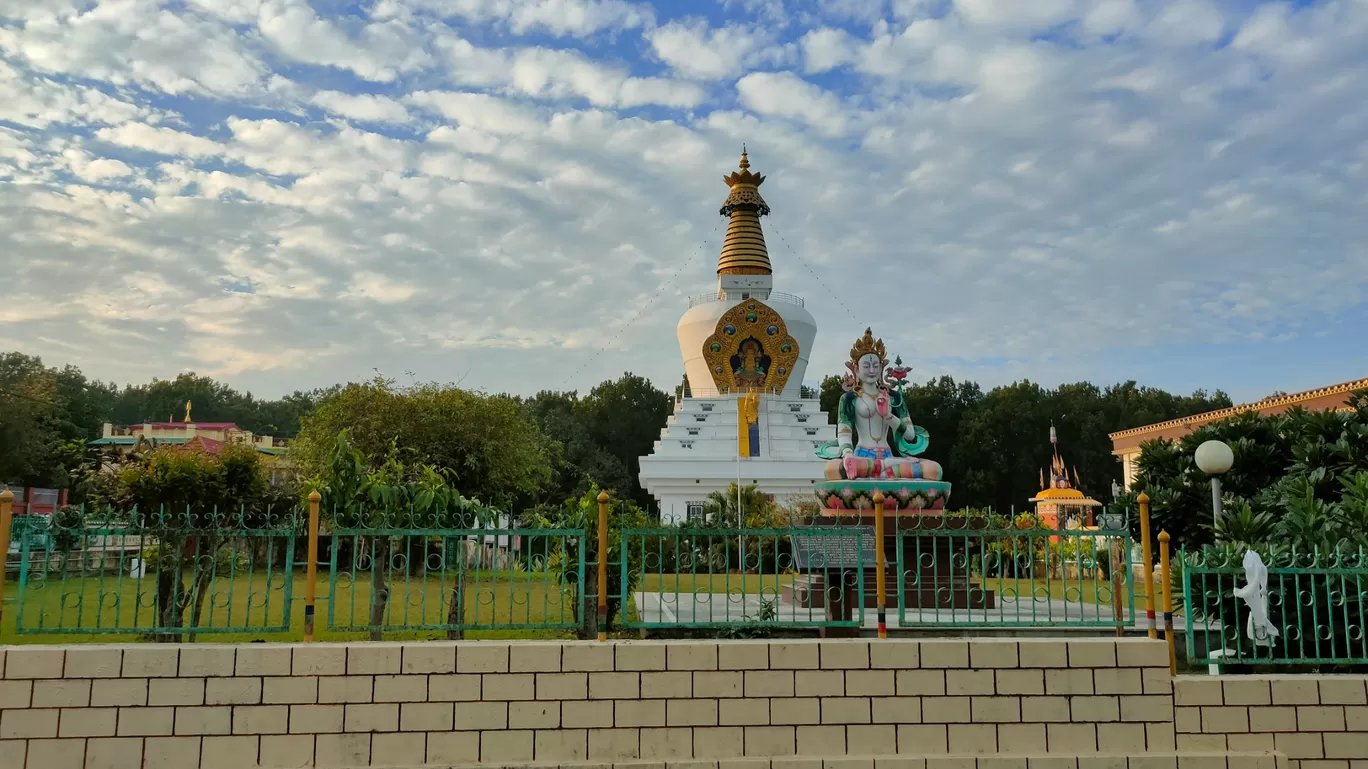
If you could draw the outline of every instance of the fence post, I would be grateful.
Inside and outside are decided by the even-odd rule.
[[[1171,675],[1176,675],[1176,660],[1175,641],[1173,636],[1172,615],[1172,597],[1170,567],[1170,537],[1166,530],[1159,533],[1159,538],[1163,605],[1164,633],[1168,651],[1169,665]]]
[[[608,508],[609,496],[606,491],[601,491],[597,498],[598,506],[598,532],[597,561],[598,577],[597,618],[598,622],[597,635],[599,643],[608,640],[606,635],[608,616],[607,591],[608,518]]]
[[[321,495],[315,488],[308,496],[309,507],[308,520],[308,538],[306,572],[305,617],[304,643],[312,643],[314,638],[319,527],[319,519]]]
[[[3,623],[3,615],[6,572],[11,534],[12,510],[14,495],[8,488],[0,489],[0,623]]]
[[[1150,639],[1157,639],[1154,587],[1153,576],[1153,558],[1150,531],[1150,499],[1146,493],[1142,491],[1137,499],[1139,511],[1142,546],[1142,569],[1145,582],[1147,634]]]
[[[1115,633],[1118,638],[1124,637],[1127,622],[1123,619],[1122,599],[1123,579],[1123,570],[1127,568],[1128,564],[1123,558],[1123,539],[1119,537],[1111,537],[1108,549],[1111,565],[1110,572],[1113,597],[1113,613],[1116,626]],[[1131,606],[1132,614],[1135,607]]]
[[[887,639],[886,612],[886,555],[884,549],[885,517],[885,498],[881,491],[876,491],[873,498],[875,520],[874,521],[876,546],[875,550],[876,568],[876,586],[877,632],[878,638]]]

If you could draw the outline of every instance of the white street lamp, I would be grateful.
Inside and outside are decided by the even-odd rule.
[[[1214,522],[1219,525],[1222,509],[1220,476],[1232,468],[1234,458],[1232,449],[1226,443],[1216,440],[1208,440],[1200,445],[1195,451],[1194,458],[1199,469],[1211,477]]]

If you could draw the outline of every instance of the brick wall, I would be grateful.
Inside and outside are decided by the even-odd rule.
[[[1275,751],[1300,764],[1300,769],[1368,769],[1368,676],[1296,676],[1181,676],[1175,680],[1175,724],[1179,746],[1203,751],[1223,750],[1237,745],[1242,749]]]
[[[752,769],[1262,769],[1275,766],[1273,746],[1312,756],[1299,744],[1250,745],[1222,736],[1239,726],[1273,734],[1290,707],[1275,700],[1276,684],[1263,687],[1268,702],[1232,704],[1248,693],[1207,680],[1197,681],[1176,712],[1164,644],[1142,640],[1002,640],[553,643],[499,642],[318,645],[10,647],[0,652],[0,769],[223,769],[390,766],[629,764],[658,769]],[[1368,728],[1362,725],[1363,679],[1285,679],[1293,717],[1324,732],[1315,759],[1354,751],[1352,737],[1363,737],[1358,756],[1368,761]],[[1361,769],[1344,761],[1304,765],[1302,769]],[[1195,718],[1200,729],[1222,739],[1189,732]]]

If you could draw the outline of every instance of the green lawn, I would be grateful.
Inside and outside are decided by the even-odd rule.
[[[156,580],[105,575],[27,585],[21,602],[19,585],[7,579],[0,644],[33,643],[129,642],[154,624]],[[549,639],[572,637],[575,613],[572,601],[546,573],[467,571],[464,589],[464,614],[468,638]],[[212,583],[199,625],[211,629],[196,638],[203,642],[300,641],[303,637],[305,578],[302,570],[292,573],[278,572],[268,577],[263,571]],[[392,581],[386,624],[408,629],[385,630],[386,639],[403,640],[445,637],[445,631],[431,626],[445,623],[454,586],[450,576],[397,577]],[[358,640],[370,636],[366,629],[328,631],[330,609],[336,626],[362,628],[368,624],[371,595],[369,575],[339,577],[336,597],[329,596],[328,572],[319,572],[315,638],[320,641]],[[656,593],[722,593],[776,596],[794,575],[682,574],[644,574],[636,591]],[[1091,580],[976,579],[1001,595],[1048,595],[1054,599],[1098,604],[1097,585]],[[889,583],[890,605],[896,605],[896,584]],[[15,628],[21,617],[28,632],[19,634]]]

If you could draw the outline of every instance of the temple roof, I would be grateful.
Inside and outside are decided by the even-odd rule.
[[[718,264],[717,274],[773,274],[759,218],[770,213],[770,209],[758,192],[758,187],[766,180],[763,175],[751,172],[747,153],[743,150],[739,163],[739,170],[723,177],[731,192],[718,213],[730,217]]]
[[[1114,454],[1127,449],[1133,451],[1142,442],[1159,437],[1180,438],[1184,430],[1191,431],[1202,425],[1226,419],[1247,411],[1256,411],[1263,414],[1276,414],[1296,406],[1301,406],[1313,410],[1327,409],[1344,410],[1343,402],[1354,391],[1368,389],[1368,378],[1366,378],[1301,392],[1271,397],[1261,400],[1166,421],[1110,433],[1109,437],[1113,442]]]

